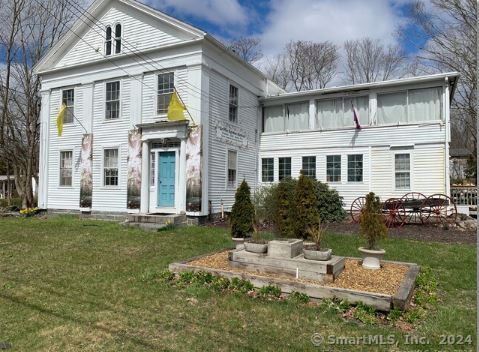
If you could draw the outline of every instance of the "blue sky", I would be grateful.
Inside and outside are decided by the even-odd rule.
[[[388,44],[399,44],[411,55],[418,51],[428,39],[410,24],[409,11],[412,0],[247,0],[142,0],[147,4],[200,28],[224,41],[241,36],[255,36],[261,39],[264,52],[267,56],[277,54],[285,44],[291,40],[331,41],[340,46],[346,39],[356,39],[368,36]],[[396,34],[398,26],[406,26],[408,40],[400,40]]]

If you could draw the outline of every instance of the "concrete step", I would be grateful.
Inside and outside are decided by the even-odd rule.
[[[152,214],[130,214],[127,219],[129,223],[155,224],[158,225],[166,225],[170,224],[175,225],[180,225],[185,224],[187,219],[186,215],[170,214],[166,215]]]
[[[133,222],[124,222],[123,225],[129,227],[138,228],[143,230],[152,231],[157,231],[168,226],[167,224],[146,223]]]

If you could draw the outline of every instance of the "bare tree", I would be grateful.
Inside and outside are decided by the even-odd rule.
[[[241,37],[231,42],[228,48],[236,54],[245,61],[249,63],[253,63],[259,60],[263,57],[262,51],[260,45],[261,43],[259,39],[254,37]]]
[[[289,89],[299,91],[318,88],[323,88],[335,77],[337,64],[339,57],[337,47],[333,44],[329,42],[323,42],[317,43],[306,41],[292,41],[286,45],[283,52],[267,63],[264,69],[268,77],[274,81],[284,89]]]
[[[345,42],[344,46],[346,58],[345,73],[345,80],[352,84],[365,83],[390,79],[394,77],[402,76],[404,74],[401,69],[405,60],[405,56],[402,50],[399,46],[385,46],[381,43],[370,38],[351,40]]]
[[[14,0],[2,0],[2,5],[5,4],[0,15],[0,44],[5,47],[4,73],[0,82],[2,87],[0,91],[2,105],[1,118],[0,154],[13,171],[17,190],[22,199],[22,207],[31,207],[34,202],[32,179],[37,178],[40,122],[39,118],[41,101],[38,93],[40,86],[40,79],[33,74],[33,67],[66,30],[74,16],[68,0],[52,0],[36,1]]]
[[[428,8],[422,0],[417,0],[413,5],[412,9],[414,24],[430,38],[418,56],[419,67],[427,72],[456,71],[461,74],[454,99],[451,104],[452,114],[453,132],[466,148],[470,150],[473,156],[473,161],[477,163],[477,114],[478,110],[477,93],[477,4],[476,0],[430,0]]]

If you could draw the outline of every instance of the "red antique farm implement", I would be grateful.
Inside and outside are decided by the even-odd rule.
[[[421,193],[415,192],[410,192],[399,198],[391,198],[382,203],[382,213],[384,216],[387,227],[397,227],[406,224],[445,223],[454,224],[457,216],[457,209],[453,200],[445,194],[434,194],[428,197]],[[351,203],[350,213],[354,222],[359,222],[359,217],[366,201],[366,197],[358,197]]]

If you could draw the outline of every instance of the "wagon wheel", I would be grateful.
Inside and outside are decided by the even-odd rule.
[[[455,203],[452,198],[444,194],[434,194],[427,198],[426,203],[430,216],[428,217],[428,221],[435,224],[444,223],[453,224],[456,222],[457,214],[457,208]]]
[[[359,223],[359,218],[362,211],[365,206],[366,202],[366,197],[358,197],[352,202],[350,210],[350,214],[352,218],[352,219],[355,223]]]
[[[409,192],[402,197],[401,200],[404,206],[405,210],[405,224],[416,224],[423,223],[427,214],[423,214],[422,210],[424,206],[424,203],[427,197],[423,194],[418,192]]]
[[[405,224],[406,217],[406,210],[403,203],[401,199],[389,198],[391,199],[386,200],[383,206],[383,213],[385,217],[386,226],[389,228],[394,227],[399,227]]]

